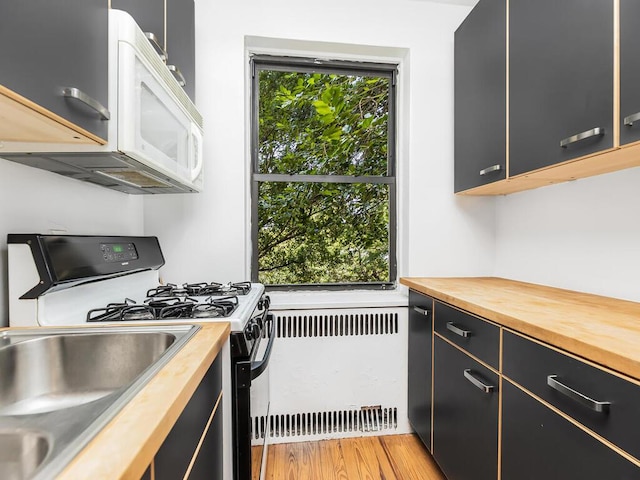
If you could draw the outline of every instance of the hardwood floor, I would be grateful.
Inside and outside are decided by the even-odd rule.
[[[393,435],[391,436],[369,437],[273,445],[269,445],[266,480],[446,480],[426,449],[415,435]]]

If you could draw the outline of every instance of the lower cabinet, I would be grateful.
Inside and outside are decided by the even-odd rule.
[[[590,480],[628,480],[640,478],[640,469],[605,445],[512,384],[505,380],[503,386],[502,480],[537,480],[541,479]]]
[[[192,460],[194,464],[187,479],[206,479],[213,480],[222,479],[222,406],[218,399],[220,398],[222,381],[221,357],[220,354],[211,366],[154,458],[154,480],[172,480],[184,478]],[[206,435],[196,457],[194,458],[198,445],[206,430]],[[209,421],[217,402],[218,406],[211,424]],[[209,429],[205,429],[209,423]]]
[[[436,336],[434,342],[434,385],[433,456],[449,480],[493,480],[497,479],[498,458],[499,376],[447,342]]]
[[[432,325],[433,299],[410,290],[409,297],[409,307],[408,362],[408,417],[413,428],[427,448],[431,450],[431,425],[432,339]]]

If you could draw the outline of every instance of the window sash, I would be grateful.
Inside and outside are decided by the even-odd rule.
[[[375,282],[269,285],[269,290],[309,290],[318,289],[331,290],[370,289],[383,290],[395,287],[397,276],[397,211],[396,164],[396,99],[395,90],[397,65],[393,64],[379,64],[286,57],[276,57],[260,55],[251,57],[252,84],[251,109],[251,164],[252,168],[251,177],[251,281],[257,282],[259,273],[258,242],[258,204],[259,186],[260,182],[315,183],[336,183],[353,184],[368,183],[389,185],[389,282]],[[320,175],[259,173],[258,155],[259,147],[259,70],[269,70],[311,73],[333,73],[337,74],[386,77],[390,78],[389,86],[390,90],[389,101],[387,176]]]

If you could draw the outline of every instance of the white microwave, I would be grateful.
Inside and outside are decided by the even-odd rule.
[[[130,15],[123,11],[111,9],[109,13],[109,77],[108,81],[109,111],[108,139],[105,145],[72,145],[62,144],[5,142],[0,157],[128,193],[176,193],[199,192],[203,187],[203,139],[202,116]]]

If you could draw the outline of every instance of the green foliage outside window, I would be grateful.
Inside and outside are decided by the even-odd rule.
[[[390,76],[370,76],[266,70],[259,70],[258,137],[257,174],[283,174],[258,183],[258,280],[266,284],[305,284],[390,282],[390,184],[368,182],[366,177],[387,177],[390,173],[388,158]],[[354,176],[352,180],[335,183],[314,179],[313,175]],[[289,175],[309,175],[303,179],[288,180]]]

